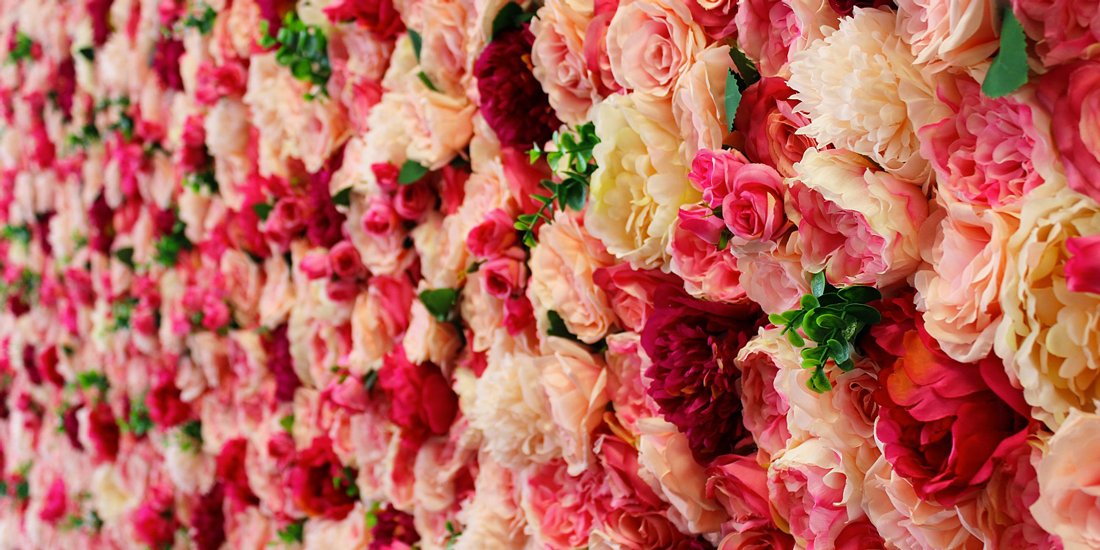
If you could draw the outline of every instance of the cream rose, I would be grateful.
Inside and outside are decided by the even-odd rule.
[[[602,141],[593,150],[598,167],[591,180],[590,198],[585,217],[585,227],[605,244],[609,252],[637,268],[648,269],[659,268],[667,272],[669,268],[667,247],[680,206],[700,201],[701,194],[691,186],[687,178],[688,167],[680,152],[681,139],[669,130],[676,127],[668,103],[653,100],[637,94],[613,95],[598,106],[594,117],[596,132]]]
[[[607,387],[607,372],[601,360],[590,354],[581,346],[567,340],[551,337],[546,344],[549,354],[538,359],[536,365],[540,372],[540,382],[548,400],[550,416],[555,426],[553,434],[561,449],[561,454],[571,475],[579,475],[593,466],[593,431],[602,423],[604,411],[608,402]]]
[[[607,48],[612,73],[616,81],[625,88],[659,97],[667,97],[678,79],[686,71],[689,64],[706,45],[706,37],[702,29],[693,21],[690,10],[685,2],[677,0],[638,0],[621,5],[612,19],[606,35]]]
[[[1070,291],[1067,287],[1064,267],[1067,257],[1065,242],[1069,238],[1100,233],[1100,206],[1063,186],[1048,183],[1032,191],[1021,210],[1019,228],[1009,239],[1004,252],[1011,260],[1001,284],[1000,299],[1004,319],[997,330],[994,351],[1002,358],[1009,373],[1023,389],[1027,402],[1035,408],[1033,414],[1052,428],[1059,426],[1073,408],[1095,412],[1100,394],[1100,351],[1100,295]]]
[[[941,1],[919,0],[899,0],[897,4],[898,15],[897,32],[909,43],[918,63],[931,63],[963,68],[970,68],[987,60],[998,49],[1000,24],[995,1],[987,0],[955,0]]]
[[[583,342],[592,344],[604,337],[616,320],[608,297],[593,281],[593,272],[597,269],[613,265],[614,261],[599,241],[591,236],[575,216],[563,210],[556,213],[554,223],[543,226],[539,234],[540,245],[531,250],[529,265],[531,273],[527,294],[536,311],[536,319],[540,327],[547,324],[547,314],[551,309],[560,315],[567,328]]]
[[[721,150],[724,138],[728,132],[728,120],[724,102],[727,72],[734,68],[728,46],[716,45],[701,52],[692,62],[681,79],[676,84],[672,98],[672,110],[684,142],[684,159],[690,164],[700,149]]]
[[[531,53],[534,76],[542,85],[559,119],[568,124],[575,125],[587,122],[589,110],[599,95],[584,56],[584,44],[587,28],[591,20],[591,13],[581,13],[575,10],[564,0],[548,0],[538,12],[538,17],[532,20],[530,29],[535,38]]]
[[[1097,497],[1098,489],[1095,458],[1100,452],[1100,416],[1072,409],[1065,421],[1049,441],[1037,468],[1037,475],[1039,486],[1039,498],[1031,507],[1031,511],[1039,525],[1048,531],[1061,537],[1066,548],[1077,549],[1100,547],[1100,525],[1096,513],[1100,503]]]

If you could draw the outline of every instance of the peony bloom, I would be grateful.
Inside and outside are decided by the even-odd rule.
[[[1023,444],[1031,427],[1027,408],[1018,389],[1012,387],[999,359],[991,356],[975,364],[960,364],[944,354],[927,333],[920,329],[904,335],[904,354],[896,362],[879,373],[881,387],[875,396],[881,407],[876,430],[884,455],[898,473],[910,481],[918,495],[949,506],[973,494],[988,481],[997,462]]]
[[[1051,67],[1078,59],[1095,57],[1100,50],[1100,10],[1096,4],[1069,0],[1040,1],[1036,0],[1013,0],[1011,4],[1014,12],[1025,31],[1036,43],[1035,49],[1045,67]]]
[[[738,5],[737,0],[689,0],[688,5],[693,18],[703,29],[711,39],[720,40],[729,36],[736,34],[735,17]]]
[[[747,297],[762,307],[766,313],[779,313],[795,308],[802,296],[809,292],[809,285],[801,263],[802,252],[798,232],[793,232],[779,242],[775,250],[740,255],[737,260],[737,267],[741,274],[740,283]]]
[[[1091,548],[1100,545],[1100,529],[1094,513],[1098,506],[1096,491],[1097,478],[1094,472],[1095,462],[1091,459],[1100,448],[1100,417],[1093,413],[1085,413],[1074,409],[1046,445],[1046,449],[1036,467],[1038,483],[1038,498],[1031,506],[1030,510],[1039,526],[1048,532],[1061,537],[1067,548]]]
[[[718,550],[790,550],[795,548],[795,541],[792,536],[776,527],[764,527],[738,532],[730,532],[719,543]]]
[[[668,104],[656,102],[636,94],[612,96],[599,105],[594,116],[596,133],[600,140],[593,151],[598,167],[591,179],[590,197],[585,216],[585,228],[604,243],[610,253],[639,269],[668,268],[666,247],[671,237],[672,226],[681,205],[697,201],[699,196],[687,180],[687,168],[679,149],[681,139],[668,130],[675,127]]]
[[[1032,444],[1022,447],[1005,459],[1004,464],[996,469],[985,489],[976,500],[977,524],[970,528],[988,537],[989,544],[995,547],[1018,545],[1025,547],[1061,549],[1063,541],[1055,534],[1044,529],[1036,520],[1031,509],[1040,497],[1040,487],[1035,466],[1040,463],[1043,453]]]
[[[728,120],[724,102],[726,90],[726,76],[734,67],[728,46],[716,45],[703,50],[691,64],[676,84],[672,96],[672,112],[684,141],[684,159],[693,159],[700,149],[720,150],[728,131]]]
[[[324,14],[333,22],[354,21],[357,25],[370,31],[382,40],[393,40],[404,28],[399,13],[395,8],[393,0],[371,0],[365,1],[339,0],[330,4],[323,9]]]
[[[862,157],[843,150],[811,151],[795,167],[798,177],[787,182],[791,187],[790,217],[797,224],[803,253],[802,262],[807,272],[826,271],[828,280],[836,284],[870,284],[885,286],[903,279],[915,270],[920,259],[917,238],[918,229],[928,215],[928,203],[919,188],[888,173],[877,171]]]
[[[1086,292],[1094,294],[1100,294],[1100,235],[1091,235],[1093,236],[1069,238],[1066,242],[1066,249],[1070,255],[1065,264],[1065,273],[1067,288],[1075,292]]]
[[[1045,185],[1032,193],[1021,207],[1019,230],[1006,242],[1005,254],[1014,260],[1008,267],[1001,285],[1000,299],[1004,318],[997,332],[994,349],[1015,382],[1022,386],[1027,403],[1036,408],[1031,413],[1052,428],[1057,427],[1072,408],[1094,411],[1096,399],[1100,395],[1097,374],[1100,369],[1100,321],[1095,314],[1100,306],[1100,296],[1069,290],[1065,270],[1068,238],[1100,234],[1100,208],[1064,187]]]
[[[635,270],[626,264],[616,264],[612,266],[598,269],[593,274],[593,282],[608,294],[612,308],[625,327],[634,332],[640,332],[653,310],[656,297],[664,292],[679,292],[683,287],[683,283],[677,276],[656,270]]]
[[[607,51],[612,73],[615,79],[623,88],[660,98],[667,98],[678,80],[698,54],[704,49],[706,38],[701,28],[696,25],[685,2],[669,0],[643,0],[621,4],[612,19],[606,35]]]
[[[928,219],[920,234],[922,256],[925,262],[914,277],[913,285],[917,290],[917,307],[922,311],[926,330],[935,338],[945,353],[957,361],[968,362],[980,360],[992,350],[995,333],[1001,319],[1000,287],[1010,260],[1004,253],[1005,244],[1018,227],[1019,219],[1011,211],[983,210],[946,200],[948,206],[936,210]]]
[[[911,483],[897,473],[886,459],[880,455],[878,459],[868,471],[862,485],[863,505],[869,519],[889,545],[904,550],[922,550],[928,548],[979,550],[984,548],[983,542],[972,534],[962,520],[974,516],[976,512],[973,501],[965,501],[953,506],[945,506],[918,496]]]
[[[534,36],[527,28],[503,33],[490,42],[481,53],[474,65],[473,73],[477,80],[480,113],[503,145],[529,146],[544,143],[561,124],[548,102],[547,95],[533,73],[530,60]]]
[[[745,426],[753,435],[753,439],[765,456],[775,456],[786,447],[791,435],[788,425],[788,414],[790,407],[786,394],[777,390],[776,385],[779,381],[777,376],[781,369],[801,368],[801,360],[796,349],[776,329],[762,330],[737,353],[736,364],[741,372],[741,396],[743,407],[743,419]]]
[[[706,533],[718,531],[722,523],[728,519],[722,506],[707,496],[706,487],[707,474],[703,466],[696,461],[687,436],[671,424],[659,418],[646,418],[639,422],[638,450],[639,474],[655,489],[659,490],[670,504],[679,528],[686,533]]]
[[[729,515],[730,519],[723,527],[728,531],[742,532],[761,527],[773,525],[771,506],[767,483],[767,469],[760,466],[753,455],[727,455],[716,458],[707,469],[707,496],[718,501]]]
[[[531,276],[527,291],[539,325],[545,325],[549,310],[557,311],[568,330],[583,342],[591,344],[603,338],[615,323],[615,317],[607,294],[592,281],[595,270],[613,265],[615,260],[604,248],[602,244],[585,230],[581,219],[563,210],[555,214],[553,223],[542,226],[539,235],[539,245],[531,250],[529,263]]]
[[[735,18],[738,42],[746,54],[757,62],[761,75],[768,77],[779,76],[788,77],[790,73],[788,62],[791,55],[807,48],[811,43],[820,38],[827,28],[836,27],[837,15],[824,0],[740,0]]]
[[[670,267],[672,272],[684,279],[684,288],[693,296],[715,301],[736,303],[745,301],[745,294],[739,283],[740,274],[736,268],[737,258],[728,250],[718,250],[716,241],[708,241],[691,231],[687,223],[678,221],[674,226],[672,240],[668,246],[671,257]],[[682,209],[681,216],[688,212]]]
[[[662,416],[686,435],[693,455],[701,461],[750,445],[750,436],[742,422],[742,405],[740,395],[740,371],[734,367],[734,359],[755,328],[759,311],[753,304],[734,305],[696,300],[680,294],[668,293],[657,298],[654,309],[641,334],[642,346],[653,364],[644,372],[649,384],[647,392],[659,406]]]
[[[159,548],[171,545],[175,537],[175,531],[180,526],[174,508],[174,496],[168,486],[154,486],[149,489],[140,506],[132,512],[131,519],[136,539],[152,548]]]
[[[551,353],[536,360],[536,366],[540,372],[540,384],[547,397],[550,417],[554,424],[554,436],[561,448],[561,454],[571,475],[579,475],[591,466],[592,461],[593,433],[602,422],[608,399],[607,390],[607,373],[602,361],[591,355],[581,346],[561,338],[550,338],[546,345]]]
[[[857,9],[852,17],[843,19],[836,30],[828,30],[825,38],[815,42],[803,51],[793,54],[789,84],[799,102],[797,109],[811,120],[800,132],[815,139],[821,144],[831,145],[865,155],[899,177],[916,182],[927,181],[929,174],[929,163],[920,156],[916,130],[926,124],[943,119],[943,113],[935,101],[935,85],[916,63],[906,44],[894,33],[895,15],[889,11],[874,9]]]
[[[920,128],[921,154],[930,161],[937,177],[938,188],[960,201],[994,207],[1013,203],[1046,180],[1058,178],[1048,115],[1031,104],[1023,93],[992,100],[981,93],[979,84],[967,76],[960,76],[953,83],[953,87],[943,86],[940,90],[940,97],[952,111],[947,118]]]
[[[774,168],[786,178],[794,175],[793,164],[801,160],[805,150],[816,148],[816,143],[812,138],[802,135],[797,131],[809,123],[809,119],[795,111],[796,102],[791,99],[793,92],[783,78],[765,77],[744,90],[734,123],[734,128],[745,137],[744,153],[751,161],[766,164]]]
[[[1038,103],[1050,113],[1050,125],[1055,148],[1060,155],[1069,187],[1082,194],[1100,202],[1100,139],[1095,121],[1100,120],[1100,108],[1097,104],[1100,99],[1100,62],[1082,61],[1056,68],[1039,78],[1036,87]]]
[[[571,125],[581,124],[588,120],[588,111],[599,96],[593,77],[587,66],[584,51],[586,28],[591,20],[591,16],[575,8],[566,0],[548,0],[538,11],[537,17],[531,21],[530,31],[535,36],[531,51],[532,72],[548,96],[548,100],[560,120]]]
[[[333,520],[341,520],[351,512],[358,498],[358,490],[356,484],[357,472],[349,467],[342,466],[332,447],[332,441],[326,436],[314,438],[309,447],[299,452],[293,457],[285,474],[287,489],[296,505],[307,514]]]
[[[594,470],[585,470],[578,476],[570,475],[562,461],[554,461],[545,465],[531,467],[522,474],[519,490],[522,507],[535,542],[545,548],[573,548],[585,546],[590,532],[595,522],[593,502],[607,489],[601,476]]]
[[[943,64],[950,67],[969,69],[984,62],[996,52],[999,46],[1000,23],[995,2],[988,0],[953,0],[940,2],[925,0],[898,0],[897,5],[897,33],[911,45],[911,50],[918,63],[934,65]]]
[[[647,394],[642,373],[648,365],[648,360],[642,351],[639,334],[631,332],[621,332],[607,336],[605,357],[607,365],[607,394],[614,409],[615,418],[629,433],[638,433],[637,423],[641,419],[655,416],[660,413]]]
[[[860,503],[859,486],[846,470],[842,455],[821,439],[810,439],[786,450],[768,467],[767,480],[768,495],[778,514],[790,524],[790,531],[800,546],[815,548],[835,548],[839,534],[851,523],[866,519]]]

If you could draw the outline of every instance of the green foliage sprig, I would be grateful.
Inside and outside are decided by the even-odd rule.
[[[8,225],[0,229],[0,238],[26,246],[30,243],[32,236],[31,230],[27,224],[23,224],[21,225]]]
[[[202,423],[198,420],[192,420],[182,425],[179,430],[178,441],[181,449],[186,452],[198,452],[202,447],[203,442],[202,431]]]
[[[154,260],[164,266],[171,267],[176,265],[179,258],[179,254],[183,251],[190,250],[193,246],[185,234],[186,226],[183,221],[177,218],[170,233],[161,237],[155,244],[155,251]]]
[[[153,429],[153,425],[145,399],[145,394],[138,399],[131,400],[130,405],[129,418],[119,419],[119,426],[123,432],[128,432],[139,438],[144,436]]]
[[[10,50],[8,60],[11,63],[18,63],[24,60],[28,60],[32,58],[33,47],[34,43],[32,39],[27,35],[21,31],[16,33],[15,43],[14,47]]]
[[[735,46],[731,46],[729,54],[737,70],[729,69],[726,78],[726,86],[724,100],[724,104],[727,120],[727,132],[732,131],[736,114],[742,99],[742,92],[751,85],[760,80],[760,76],[753,62],[739,49]]]
[[[833,387],[825,372],[825,367],[830,359],[840,370],[847,371],[854,367],[853,354],[855,341],[865,329],[881,320],[881,314],[867,303],[881,299],[880,291],[872,287],[858,285],[838,288],[828,283],[823,271],[813,275],[811,279],[811,293],[803,296],[800,303],[801,308],[769,316],[769,320],[776,325],[785,327],[782,332],[794,346],[801,348],[802,367],[815,371],[807,383],[810,389],[820,393],[828,391]],[[815,343],[814,347],[807,347],[806,338]]]
[[[270,36],[266,21],[261,22],[261,38],[259,42],[262,47],[269,48],[278,45],[275,58],[277,63],[289,68],[295,78],[313,85],[313,89],[304,96],[310,101],[319,94],[327,96],[326,85],[331,75],[331,67],[328,55],[327,39],[321,27],[305,24],[294,10],[286,14],[282,25],[274,39]]]
[[[301,519],[287,524],[276,532],[278,539],[286,544],[291,544],[303,542],[304,528],[305,519]]]
[[[200,1],[197,6],[197,10],[193,11],[183,18],[180,24],[183,28],[194,28],[204,35],[210,33],[214,25],[217,13],[212,7]]]
[[[449,288],[442,288],[438,289],[431,289],[420,292],[418,298],[432,316],[441,322],[447,322],[451,319],[452,313],[458,301],[458,290]]]
[[[547,162],[551,168],[560,178],[560,183],[547,179],[541,180],[541,185],[549,191],[551,195],[532,194],[533,198],[541,203],[539,210],[531,214],[524,214],[517,217],[515,228],[523,232],[522,242],[530,248],[536,246],[535,230],[540,222],[552,223],[554,204],[560,211],[568,208],[579,211],[583,208],[586,201],[591,177],[597,168],[593,156],[593,149],[600,141],[595,132],[594,124],[590,122],[576,127],[572,132],[555,132],[552,137],[552,147],[544,151],[537,144],[528,152],[532,165],[545,155]]]

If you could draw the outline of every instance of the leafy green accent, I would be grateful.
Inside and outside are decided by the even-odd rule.
[[[135,123],[131,115],[124,111],[119,113],[118,121],[108,126],[108,130],[119,132],[127,142],[132,140]]]
[[[377,370],[371,370],[363,376],[363,383],[364,387],[368,394],[373,391],[373,389],[377,384],[379,375]]]
[[[124,247],[119,249],[114,252],[115,258],[132,270],[136,267],[133,258],[134,251],[133,247]]]
[[[295,416],[292,414],[286,415],[280,418],[279,423],[280,426],[285,432],[292,433],[295,422]]]
[[[178,436],[178,441],[181,449],[187,452],[197,452],[201,450],[203,441],[202,432],[202,423],[198,420],[193,420],[184,424],[180,428]]]
[[[105,394],[108,390],[110,386],[109,382],[106,376],[101,372],[93,370],[79,372],[76,376],[75,385],[81,389],[98,388],[101,394]]]
[[[735,118],[742,98],[742,94],[740,89],[737,76],[731,68],[727,73],[726,78],[726,85],[724,103],[727,120],[727,132],[732,132]]]
[[[323,95],[328,95],[325,87],[331,75],[331,66],[328,56],[327,39],[321,27],[305,24],[294,10],[285,15],[283,25],[279,30],[275,38],[271,41],[266,24],[261,26],[263,33],[260,43],[261,47],[272,47],[278,44],[275,57],[277,63],[288,68],[296,79],[312,84],[317,92]],[[306,99],[312,99],[316,94],[310,91]]]
[[[831,360],[835,366],[844,371],[851,370],[854,366],[853,356],[855,342],[865,329],[881,320],[881,314],[867,303],[881,299],[881,294],[877,289],[867,286],[852,286],[837,288],[827,282],[823,272],[813,274],[810,281],[811,293],[803,296],[800,301],[800,308],[782,313],[769,315],[769,321],[776,325],[785,327],[782,332],[795,347],[801,348],[802,367],[815,370],[806,385],[817,393],[828,391],[832,386],[825,372],[826,364]],[[814,347],[806,347],[807,339],[814,343]]]
[[[519,28],[533,17],[533,14],[525,13],[521,5],[514,2],[510,2],[501,8],[495,17],[492,24],[491,40],[495,40],[501,33]]]
[[[303,541],[304,527],[305,520],[301,519],[287,524],[276,532],[277,536],[283,543],[288,544],[299,543]]]
[[[183,251],[191,250],[192,244],[185,234],[186,226],[183,221],[177,218],[173,225],[171,232],[167,235],[162,236],[155,244],[155,251],[154,260],[161,265],[168,267],[172,267],[176,265],[179,258],[179,254]]]
[[[404,162],[400,169],[397,180],[400,185],[409,185],[415,183],[424,177],[429,172],[428,168],[411,159]]]
[[[447,322],[457,302],[458,296],[458,290],[449,288],[441,288],[422,291],[419,295],[419,299],[426,308],[430,314],[440,322]]]
[[[130,433],[139,438],[144,436],[153,429],[153,425],[145,399],[145,394],[138,399],[130,401],[130,409],[128,419],[120,419],[119,424],[122,431]]]
[[[0,229],[0,238],[27,246],[31,242],[32,234],[30,227],[26,224],[20,225],[8,225]]]
[[[381,509],[381,505],[377,502],[372,502],[365,514],[364,522],[367,530],[372,530],[378,523],[378,513]]]
[[[759,81],[761,77],[753,61],[741,50],[737,47],[731,46],[730,51],[730,56],[737,70],[737,77],[739,86],[742,91],[746,88]]]
[[[94,61],[95,57],[95,48],[92,46],[86,46],[78,49],[77,52],[79,55],[88,61]]]
[[[1017,90],[1028,81],[1029,69],[1027,61],[1026,38],[1023,30],[1011,8],[1005,8],[1002,14],[1002,24],[1000,38],[1000,48],[989,69],[981,88],[983,93],[988,97],[995,98],[1007,95]]]
[[[9,63],[18,63],[22,61],[31,59],[32,55],[34,42],[29,36],[20,31],[16,33],[15,44],[10,51],[8,59]]]
[[[111,314],[113,321],[112,329],[116,331],[130,328],[131,319],[133,310],[138,303],[138,299],[133,297],[122,297],[115,300],[111,306]]]
[[[414,54],[418,64],[421,58],[422,42],[422,37],[418,32],[412,29],[408,29],[407,31],[414,53]]]
[[[202,11],[189,13],[182,21],[183,28],[194,28],[204,35],[208,34],[213,28],[217,14],[217,12],[210,6],[200,2],[199,6]]]
[[[352,188],[350,186],[340,190],[336,194],[332,196],[332,200],[333,204],[337,206],[350,207],[350,197]]]
[[[445,548],[449,550],[453,549],[462,533],[462,532],[457,529],[452,521],[447,521],[445,525],[447,533],[445,540]]]
[[[345,495],[351,498],[358,498],[360,493],[356,481],[356,473],[354,469],[349,466],[344,466],[339,474],[332,478],[333,487],[336,489],[344,488]]]
[[[430,90],[434,92],[440,92],[440,89],[433,83],[428,75],[423,71],[419,71],[417,74],[417,78]]]
[[[261,221],[266,221],[274,207],[271,203],[256,203],[252,205],[253,212],[258,216]]]
[[[219,187],[213,170],[208,169],[186,175],[182,182],[184,186],[196,193],[200,193],[204,190],[208,190],[210,194],[218,193]]]
[[[519,215],[514,225],[516,229],[523,232],[522,240],[527,247],[532,248],[536,245],[535,231],[540,221],[552,224],[554,206],[556,203],[559,210],[570,209],[579,211],[583,208],[587,198],[590,180],[597,167],[594,161],[593,152],[594,148],[600,141],[595,132],[594,124],[590,122],[576,127],[572,132],[555,132],[552,137],[553,148],[543,151],[536,143],[528,153],[532,164],[545,155],[548,164],[561,181],[542,180],[541,185],[552,193],[548,196],[537,194],[531,196],[542,205],[535,213]]]
[[[81,129],[79,133],[68,135],[67,142],[70,148],[75,148],[85,149],[90,145],[101,140],[101,134],[94,124],[86,124]]]

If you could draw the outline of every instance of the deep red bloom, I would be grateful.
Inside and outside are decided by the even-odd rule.
[[[349,21],[355,21],[361,26],[375,33],[380,38],[384,40],[392,40],[405,29],[399,13],[395,8],[392,0],[338,0],[325,8],[323,12],[333,23]]]
[[[175,90],[182,90],[183,86],[179,60],[185,49],[182,41],[177,39],[167,39],[162,37],[157,42],[154,49],[151,62],[151,67],[164,87]]]
[[[294,460],[286,474],[288,488],[295,502],[306,514],[336,520],[344,519],[359,499],[356,484],[357,470],[342,465],[332,448],[332,441],[326,436],[314,438],[310,447],[300,452]]]
[[[140,541],[155,549],[162,548],[171,545],[179,524],[173,509],[173,501],[170,493],[157,489],[153,489],[146,499],[133,513],[132,520],[136,538]]]
[[[529,146],[535,143],[544,143],[561,124],[548,102],[548,97],[533,74],[530,59],[534,36],[527,28],[502,33],[486,46],[474,64],[474,75],[477,80],[481,113],[502,144]]]
[[[294,369],[290,352],[286,324],[282,324],[270,333],[264,341],[268,357],[268,368],[276,379],[276,389],[275,396],[278,401],[287,402],[293,400],[294,393],[302,383]]]
[[[377,511],[375,515],[377,521],[371,532],[371,539],[370,550],[386,550],[395,547],[395,543],[404,544],[398,548],[407,548],[420,541],[420,537],[415,527],[413,515],[397,510],[387,503],[385,507]]]
[[[415,434],[446,434],[457,413],[458,401],[450,383],[437,366],[430,364],[413,364],[406,358],[403,346],[399,346],[385,357],[377,381],[390,400],[389,420]]]
[[[79,437],[79,418],[77,414],[83,406],[83,403],[66,409],[62,415],[62,423],[66,435],[70,444],[77,450],[83,451],[84,447]]]
[[[176,386],[173,373],[165,370],[158,373],[148,394],[146,400],[150,418],[155,425],[162,429],[170,428],[185,422],[191,415],[191,409],[190,405],[182,401],[180,389]]]
[[[113,461],[117,455],[119,450],[120,430],[113,413],[109,406],[104,402],[99,402],[90,410],[88,431],[91,442],[98,460]]]
[[[258,502],[257,498],[250,487],[245,466],[245,460],[248,442],[243,438],[236,438],[226,442],[217,457],[215,475],[218,482],[224,486],[226,498],[230,501],[232,509],[237,510]]]
[[[875,396],[881,407],[875,432],[883,447],[884,455],[896,471],[911,482],[919,496],[949,505],[973,493],[988,481],[998,461],[1026,442],[1032,423],[1021,391],[1012,387],[1000,359],[993,355],[974,364],[958,363],[942,352],[933,338],[921,328],[904,334],[904,354],[891,366],[879,373],[881,387]]]
[[[701,464],[717,455],[746,450],[752,445],[752,439],[741,418],[742,406],[740,383],[741,373],[733,362],[740,349],[757,330],[762,315],[756,304],[738,305],[697,300],[683,292],[657,295],[654,310],[641,333],[641,344],[653,363],[644,373],[650,384],[646,391],[655,401],[664,417],[686,435],[694,455]]]
[[[198,550],[218,550],[226,540],[225,525],[225,516],[223,506],[223,502],[225,498],[225,489],[221,483],[217,483],[206,493],[199,498],[192,512],[191,528],[195,545]]]
[[[229,59],[220,64],[205,63],[199,66],[196,75],[195,101],[200,105],[213,105],[222,98],[228,96],[242,96],[246,90],[248,69],[241,60]]]
[[[85,4],[85,8],[89,18],[91,19],[93,35],[93,41],[96,46],[101,46],[106,42],[111,30],[109,22],[109,16],[110,10],[113,0],[86,0]]]

